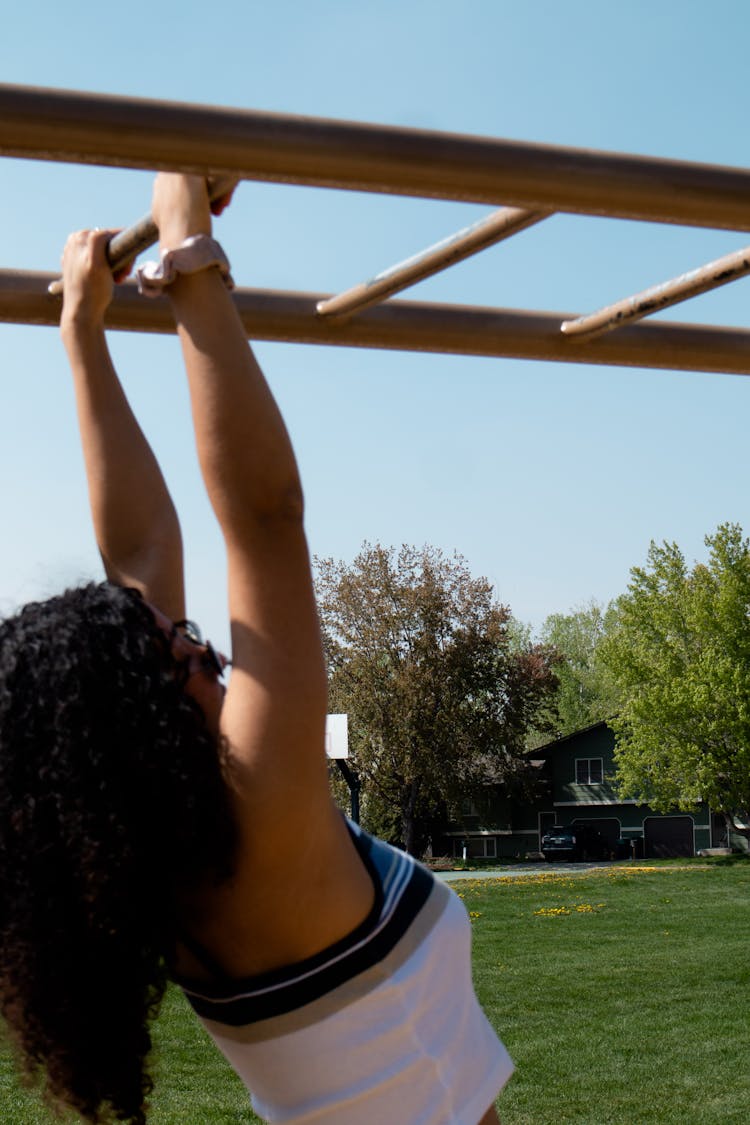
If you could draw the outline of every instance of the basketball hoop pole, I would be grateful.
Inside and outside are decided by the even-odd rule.
[[[351,818],[354,823],[359,824],[360,820],[359,795],[361,787],[361,783],[359,778],[350,768],[344,759],[336,758],[336,763],[349,788],[351,804]]]

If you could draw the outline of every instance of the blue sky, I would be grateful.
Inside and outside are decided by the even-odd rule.
[[[675,539],[691,559],[703,554],[703,536],[727,519],[750,529],[746,427],[750,383],[734,377],[260,343],[256,350],[287,418],[306,484],[310,546],[315,554],[351,560],[363,541],[430,543],[464,555],[474,573],[487,575],[518,618],[537,627],[547,615],[622,592],[631,566],[643,562],[650,539]],[[110,7],[74,1],[14,7],[0,37],[0,74],[5,82],[89,90],[424,127],[744,166],[750,162],[744,81],[750,9],[739,0],[688,0],[637,0],[626,7],[598,1],[386,0],[376,3],[228,2],[211,10],[191,0]],[[0,325],[2,376],[0,611],[101,572],[90,531],[70,386],[55,330]],[[487,214],[488,207],[246,183],[216,228],[240,285],[337,292]],[[746,234],[557,216],[411,290],[415,299],[585,312],[748,244]],[[114,333],[110,344],[129,395],[162,463],[182,517],[187,553],[190,612],[220,644],[227,639],[222,549],[196,469],[176,340]],[[53,270],[70,228],[127,224],[149,208],[150,174],[6,160],[0,164],[0,267]],[[667,319],[748,325],[750,283],[746,280],[668,311]]]

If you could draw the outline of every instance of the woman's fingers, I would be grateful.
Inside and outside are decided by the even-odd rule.
[[[64,311],[85,311],[96,317],[101,317],[112,299],[113,281],[106,253],[106,246],[115,231],[95,229],[74,232],[67,238],[62,257],[64,305]]]
[[[88,264],[90,268],[104,268],[107,264],[105,248],[115,231],[96,228],[76,231],[69,235],[65,245],[62,258],[63,262],[75,260],[82,265]]]
[[[239,181],[236,181],[229,190],[211,201],[210,208],[213,215],[217,216],[221,214],[230,204]]]

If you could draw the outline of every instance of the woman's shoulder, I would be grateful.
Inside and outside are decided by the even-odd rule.
[[[276,850],[268,843],[243,842],[234,875],[221,886],[205,885],[193,894],[185,909],[183,931],[233,978],[261,974],[310,957],[352,933],[371,913],[378,898],[378,870],[385,865],[385,845],[353,828],[333,806],[324,821],[290,827],[292,839]],[[184,944],[177,968],[197,968],[195,955]]]

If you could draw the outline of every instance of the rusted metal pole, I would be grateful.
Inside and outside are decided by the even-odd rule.
[[[634,322],[658,311],[740,278],[750,272],[750,247],[726,255],[707,264],[612,304],[592,313],[561,323],[561,330],[567,337],[590,340],[625,324]]]
[[[186,170],[205,174],[234,174],[241,178],[470,201],[548,211],[565,211],[750,231],[750,170],[413,129],[86,93],[0,85],[0,155],[137,168]]]
[[[412,351],[640,367],[750,374],[750,330],[661,322],[633,325],[590,342],[563,338],[559,329],[561,320],[571,319],[571,314],[521,311],[392,300],[341,322],[319,317],[315,311],[322,294],[243,289],[233,293],[248,336],[253,339],[351,347],[366,347]],[[58,325],[60,311],[59,302],[46,291],[53,274],[0,271],[0,321],[22,324]],[[140,296],[134,283],[116,286],[116,295],[107,313],[107,326],[112,329],[168,333],[176,331],[167,298],[147,300]]]
[[[463,229],[408,259],[381,272],[368,281],[357,285],[336,296],[320,302],[316,310],[320,316],[341,316],[362,310],[494,244],[539,222],[547,217],[547,213],[526,211],[514,208],[503,208]]]
[[[115,273],[129,264],[142,252],[158,242],[158,230],[150,212],[134,224],[120,231],[111,238],[106,247],[106,257],[111,270]],[[228,177],[209,178],[209,198],[214,201],[227,194],[236,185],[236,179]],[[63,291],[63,279],[59,277],[50,283],[49,291],[52,296],[60,296]]]

